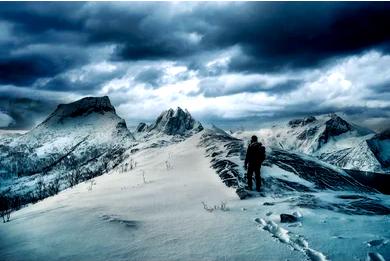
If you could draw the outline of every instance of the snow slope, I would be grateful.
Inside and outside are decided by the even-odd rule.
[[[305,193],[298,192],[239,200],[233,189],[225,186],[211,168],[203,146],[199,146],[203,131],[181,142],[162,147],[149,148],[132,153],[130,158],[110,172],[85,183],[81,183],[54,196],[22,209],[12,214],[11,222],[0,224],[0,253],[3,260],[220,260],[364,260],[370,252],[385,259],[390,258],[389,229],[389,216],[377,215],[353,215],[336,209],[344,201],[353,202],[359,200],[358,195],[379,200],[389,205],[388,196],[329,191]],[[290,179],[294,174],[272,165],[264,167],[262,175]],[[279,214],[298,212],[303,215],[297,223],[280,223]],[[136,162],[136,167],[125,172],[123,166],[129,161]],[[314,198],[335,208],[313,206]],[[296,176],[295,182],[311,186],[308,182]]]

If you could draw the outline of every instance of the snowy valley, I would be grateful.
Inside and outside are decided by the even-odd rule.
[[[0,260],[318,260],[390,260],[390,192],[388,188],[390,164],[390,136],[388,131],[377,133],[348,122],[335,114],[296,119],[267,129],[229,133],[215,126],[208,128],[193,118],[189,112],[180,108],[163,111],[152,124],[140,123],[135,130],[129,130],[124,120],[118,116],[108,97],[88,97],[72,103],[60,105],[46,120],[30,131],[16,134],[2,133],[0,137],[0,186],[2,215],[10,214],[9,222],[0,223]],[[249,137],[255,133],[266,146],[267,157],[262,167],[263,186],[261,193],[240,191],[246,182],[243,162]]]

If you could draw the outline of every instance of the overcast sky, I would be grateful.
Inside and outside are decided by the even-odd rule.
[[[285,3],[255,2],[173,3],[151,2],[139,3],[75,3],[4,3],[0,4],[0,128],[30,129],[55,108],[58,103],[69,102],[85,96],[109,96],[119,115],[131,125],[137,122],[154,119],[163,109],[179,106],[186,108],[198,119],[204,121],[239,125],[249,121],[261,123],[288,117],[297,117],[309,114],[339,112],[356,121],[374,128],[381,128],[390,123],[390,3],[293,2]]]

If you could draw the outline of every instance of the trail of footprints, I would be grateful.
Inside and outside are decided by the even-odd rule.
[[[314,261],[328,261],[327,257],[322,253],[309,247],[307,240],[301,235],[295,234],[283,228],[271,220],[265,220],[261,218],[255,218],[254,220],[258,225],[258,227],[270,233],[274,237],[278,239],[281,242],[291,247],[293,249],[305,253],[309,260]]]

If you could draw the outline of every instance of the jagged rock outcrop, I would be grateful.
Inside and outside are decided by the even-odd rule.
[[[325,122],[325,128],[320,137],[319,138],[319,146],[321,146],[327,142],[332,137],[334,137],[342,134],[352,130],[354,128],[349,123],[337,115],[336,114],[332,114],[330,119],[329,120]]]
[[[147,130],[148,126],[146,123],[142,122],[141,123],[140,122],[136,128],[136,132],[145,132]]]
[[[191,114],[186,110],[182,110],[179,106],[176,110],[170,109],[165,111],[160,114],[154,123],[149,126],[147,126],[141,123],[137,128],[142,132],[163,133],[169,135],[187,135],[192,133],[196,133],[204,129],[201,123],[192,118]]]
[[[318,121],[317,120],[314,116],[310,116],[302,119],[298,119],[290,120],[288,123],[289,126],[293,128],[299,126],[304,126],[312,122]]]

